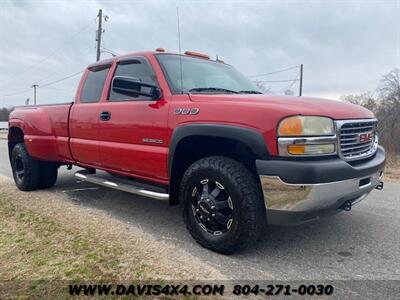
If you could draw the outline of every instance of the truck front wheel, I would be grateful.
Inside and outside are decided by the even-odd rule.
[[[226,157],[214,156],[201,159],[190,166],[183,176],[180,187],[180,202],[183,206],[183,217],[189,231],[195,240],[201,245],[214,251],[226,254],[231,254],[247,246],[255,241],[265,223],[265,209],[261,191],[251,173],[241,163]]]

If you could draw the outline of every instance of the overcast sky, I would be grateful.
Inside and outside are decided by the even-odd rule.
[[[103,46],[117,53],[123,53],[140,50],[153,50],[160,46],[169,51],[178,51],[176,7],[180,8],[182,50],[193,50],[206,53],[213,57],[218,56],[247,75],[266,73],[304,63],[304,95],[338,99],[340,95],[361,93],[374,90],[383,74],[400,65],[400,1],[197,1],[10,1],[0,0],[0,106],[22,105],[27,97],[33,98],[31,84],[38,84],[38,104],[68,101],[73,99],[79,75],[41,89],[41,86],[78,72],[95,60],[95,31],[97,26],[95,20],[99,7],[110,18],[104,25],[105,30]],[[265,80],[296,79],[298,68],[259,79]],[[274,93],[281,94],[291,83],[265,83]],[[297,81],[291,88],[297,93],[298,87]],[[101,58],[108,58],[111,54],[103,53]]]

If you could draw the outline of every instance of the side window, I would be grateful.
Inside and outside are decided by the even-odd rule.
[[[95,103],[100,101],[101,96],[104,85],[105,80],[107,76],[109,70],[109,66],[104,66],[106,67],[99,68],[92,70],[90,70],[83,86],[80,98],[80,103]]]
[[[144,59],[141,59],[130,59],[129,60],[120,62],[117,66],[114,76],[124,76],[133,78],[139,82],[153,85],[157,85],[156,77],[148,62]],[[149,97],[137,95],[137,97],[127,96],[114,91],[111,86],[109,97],[109,101],[139,100],[144,100],[149,99]]]

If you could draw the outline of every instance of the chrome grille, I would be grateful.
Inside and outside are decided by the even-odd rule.
[[[365,120],[355,120],[337,121],[337,131],[338,129],[340,155],[343,159],[348,161],[360,159],[368,157],[372,155],[376,152],[378,142],[377,138],[376,131],[377,120],[373,119],[367,119]]]

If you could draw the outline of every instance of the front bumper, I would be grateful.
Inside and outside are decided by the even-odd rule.
[[[382,178],[385,161],[385,152],[381,146],[373,157],[367,160],[350,164],[338,158],[312,161],[305,160],[301,161],[287,160],[271,160],[267,161],[257,160],[256,164],[262,187],[267,214],[268,223],[279,225],[295,225],[317,219],[321,217],[339,212],[344,203],[348,201],[354,204],[362,200],[378,185]]]

